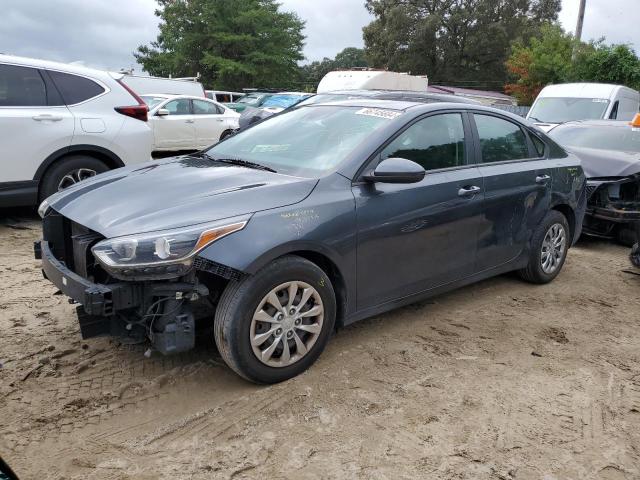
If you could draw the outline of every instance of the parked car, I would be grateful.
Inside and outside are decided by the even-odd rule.
[[[236,101],[232,103],[225,103],[225,106],[239,113],[243,112],[246,108],[250,107],[257,108],[261,107],[264,102],[275,93],[261,92],[251,92]]]
[[[148,161],[151,155],[152,133],[147,123],[147,108],[143,101],[121,81],[122,75],[65,64],[0,54],[0,207],[33,205],[59,190],[102,172],[129,164]]]
[[[239,114],[216,102],[205,98],[180,95],[176,96],[151,94],[142,96],[143,101],[149,106],[149,124],[153,131],[154,138],[153,151],[173,151],[202,149],[211,145],[226,137],[238,128],[238,122]]]
[[[595,120],[606,119],[631,121],[640,109],[640,92],[627,87],[618,85],[592,83],[567,83],[547,86],[539,93],[526,117],[545,131],[549,131],[553,127],[565,122],[583,120]]]
[[[43,238],[35,250],[47,278],[76,303],[83,338],[107,334],[149,339],[154,348],[164,354],[189,350],[195,344],[194,304],[205,298],[216,309],[207,317],[223,360],[242,377],[261,384],[283,381],[304,371],[318,358],[334,328],[514,269],[528,282],[549,283],[559,274],[570,246],[580,234],[584,208],[585,179],[578,158],[564,150],[544,134],[516,116],[490,108],[459,103],[421,103],[358,99],[300,107],[278,114],[195,155],[172,158],[106,174],[50,198],[42,204]]]
[[[238,101],[238,100],[246,95],[245,93],[224,91],[205,90],[205,96],[210,99],[216,101],[220,103],[233,103]]]
[[[640,114],[632,122],[608,121],[592,121],[568,122],[553,129],[548,133],[557,142],[573,152],[581,159],[583,168],[587,179],[587,207],[584,226],[584,233],[605,238],[616,238],[625,245],[632,245],[635,241],[634,223],[640,220]]]
[[[168,78],[148,76],[142,76],[126,74],[122,77],[122,81],[140,96],[156,93],[170,95],[188,95],[201,98],[205,96],[205,91],[203,85],[194,78],[187,79],[185,78]]]
[[[313,95],[312,94],[299,92],[284,92],[272,95],[265,100],[260,107],[249,107],[248,105],[240,115],[239,124],[239,128],[243,129],[257,122],[296,105]]]

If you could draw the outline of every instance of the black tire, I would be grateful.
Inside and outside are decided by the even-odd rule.
[[[219,140],[221,141],[230,136],[234,133],[233,132],[232,130],[225,130],[220,136]]]
[[[532,238],[531,245],[531,251],[528,264],[525,268],[517,271],[521,278],[529,282],[539,284],[543,284],[551,282],[560,272],[564,264],[571,241],[569,225],[565,216],[561,212],[551,209],[537,227]],[[565,240],[564,252],[559,260],[556,269],[549,273],[544,271],[542,265],[542,245],[548,231],[556,224],[561,225],[564,230]]]
[[[93,157],[82,155],[72,155],[64,158],[58,161],[46,171],[41,183],[39,193],[40,202],[58,191],[58,187],[63,178],[72,172],[82,169],[92,170],[97,174],[105,172],[110,169],[105,163],[98,159]]]
[[[631,247],[638,241],[636,231],[632,228],[623,225],[618,227],[616,232],[616,236],[617,242],[624,246]]]
[[[223,293],[216,309],[214,324],[214,335],[216,344],[222,357],[229,367],[244,378],[254,383],[269,384],[280,382],[291,378],[303,372],[315,362],[325,347],[335,324],[336,306],[335,294],[330,279],[316,264],[297,256],[286,256],[275,260],[253,275],[238,281],[231,281]],[[264,297],[273,289],[282,284],[291,281],[305,282],[316,290],[322,301],[324,312],[322,327],[315,342],[304,356],[288,366],[276,367],[267,365],[258,359],[251,346],[250,335],[251,322],[255,311]]]

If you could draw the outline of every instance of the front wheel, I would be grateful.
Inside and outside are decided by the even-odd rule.
[[[565,215],[552,209],[545,217],[535,230],[531,243],[531,251],[528,266],[518,272],[524,280],[534,283],[543,284],[552,281],[560,272],[564,264],[570,243],[569,227]]]
[[[43,178],[40,189],[40,201],[59,191],[63,190],[91,177],[109,170],[109,167],[103,162],[93,157],[82,155],[73,155],[58,161],[46,172]]]
[[[325,347],[335,322],[336,308],[335,294],[330,279],[317,265],[303,258],[295,256],[286,256],[274,261],[255,274],[240,281],[231,281],[223,293],[217,308],[214,323],[215,342],[225,362],[238,374],[250,381],[267,384],[284,381],[301,373],[314,363]]]

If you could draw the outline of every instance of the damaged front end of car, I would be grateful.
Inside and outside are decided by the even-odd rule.
[[[636,222],[640,221],[640,172],[626,177],[589,178],[587,182],[587,194],[588,198],[586,214],[584,222],[584,232],[590,235],[606,238],[618,238],[628,243],[636,240],[631,241],[634,226]]]
[[[124,343],[136,343],[150,340],[152,347],[163,354],[172,354],[189,350],[195,346],[195,312],[199,306],[207,306],[229,280],[239,278],[242,273],[197,256],[199,251],[216,241],[245,227],[249,217],[243,216],[223,221],[143,234],[108,238],[79,224],[50,208],[43,215],[43,240],[35,243],[35,257],[42,260],[43,275],[76,305],[81,334],[84,339],[105,335],[119,337]]]

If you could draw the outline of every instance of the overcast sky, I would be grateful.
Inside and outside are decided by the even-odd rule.
[[[2,0],[3,19],[0,25],[0,52],[67,62],[79,61],[91,66],[115,70],[125,67],[140,68],[131,54],[138,46],[156,39],[158,19],[153,14],[156,4],[154,0]],[[364,0],[281,0],[284,10],[295,11],[305,21],[307,38],[304,53],[309,61],[333,56],[345,47],[363,45],[361,28],[372,20],[364,7]],[[605,37],[609,43],[631,43],[640,54],[640,0],[587,0],[583,39]],[[563,0],[563,8],[560,18],[565,30],[574,31],[579,0]]]

